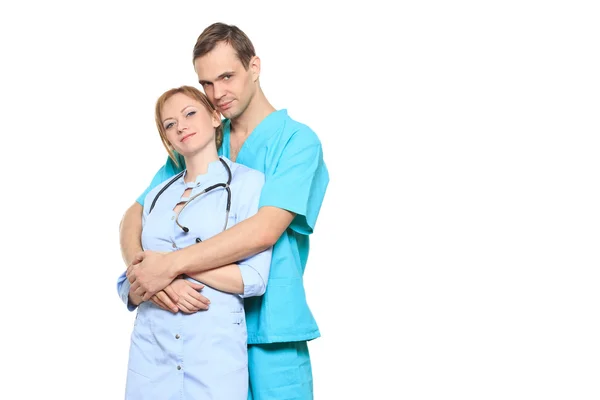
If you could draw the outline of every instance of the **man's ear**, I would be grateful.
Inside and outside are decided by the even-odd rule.
[[[258,56],[254,56],[250,61],[249,66],[250,69],[252,74],[253,82],[255,82],[259,79],[260,73],[261,62],[259,57]]]

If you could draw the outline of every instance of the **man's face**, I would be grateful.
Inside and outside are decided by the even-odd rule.
[[[221,42],[210,52],[194,61],[194,66],[200,83],[209,99],[223,116],[230,119],[238,118],[245,111],[253,97],[256,90],[256,82],[258,76],[251,66],[246,70],[238,58],[233,47],[226,43]]]

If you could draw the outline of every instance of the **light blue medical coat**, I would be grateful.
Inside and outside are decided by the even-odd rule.
[[[303,276],[309,253],[309,236],[313,231],[329,181],[329,174],[323,158],[322,146],[318,137],[309,127],[290,118],[287,110],[283,109],[270,114],[258,125],[244,143],[235,162],[263,172],[266,180],[260,198],[259,206],[273,206],[291,211],[297,214],[291,225],[282,235],[274,246],[268,288],[264,296],[246,299],[245,305],[249,344],[257,344],[311,340],[320,336],[319,329],[307,303],[303,282]],[[137,200],[143,206],[145,194],[157,184],[181,170],[168,158],[167,163],[157,172],[149,188]],[[226,119],[224,123],[224,136],[220,154],[229,158],[230,146],[230,121]]]
[[[229,294],[206,286],[201,293],[212,301],[208,310],[191,314],[173,313],[161,309],[149,301],[141,304],[138,308],[131,340],[126,391],[128,399],[233,399],[246,400],[248,391],[247,352],[247,334],[244,311],[244,297],[263,295],[268,279],[271,254],[270,249],[239,262],[244,285],[244,295]],[[149,209],[156,195],[170,179],[157,186],[146,195],[143,214],[142,244],[144,249],[165,252],[175,251],[196,243],[196,237],[205,240],[221,232],[225,223],[227,191],[220,187],[193,199],[180,213],[179,222],[190,230],[186,234],[175,222],[176,214],[173,210],[187,188],[192,188],[191,197],[210,185],[227,181],[227,172],[219,160],[210,164],[207,174],[198,176],[195,182],[185,183],[183,175],[160,195],[151,213]],[[227,228],[257,213],[264,174],[224,159],[232,170],[231,190],[232,194],[231,211],[227,220]],[[128,300],[129,283],[123,273],[116,284],[121,297],[130,310],[136,309]]]

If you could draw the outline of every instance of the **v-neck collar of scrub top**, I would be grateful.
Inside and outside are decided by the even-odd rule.
[[[184,182],[187,175],[187,168],[184,172],[182,176],[179,180],[179,183],[187,188],[194,188],[200,186],[206,187],[216,183],[226,183],[228,179],[228,174],[226,168],[222,164],[219,159],[209,163],[207,172],[203,174],[198,175],[194,181],[188,182]],[[231,170],[232,162],[227,157],[221,156],[221,157],[229,167]]]
[[[282,125],[282,122],[288,118],[287,108],[274,111],[265,117],[254,129],[245,141],[239,151],[235,162],[243,164],[247,153],[255,153],[255,149],[261,148],[264,143],[274,135],[280,131],[276,128]],[[222,153],[225,157],[230,157],[230,138],[231,122],[228,118],[224,124],[223,134]]]

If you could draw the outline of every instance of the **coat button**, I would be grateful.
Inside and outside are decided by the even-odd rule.
[[[180,335],[178,334],[176,334],[175,337],[176,339],[180,339]]]
[[[200,238],[196,238],[196,243],[202,242],[201,241],[201,239]]]
[[[177,367],[177,370],[181,370],[181,366],[179,364]]]

